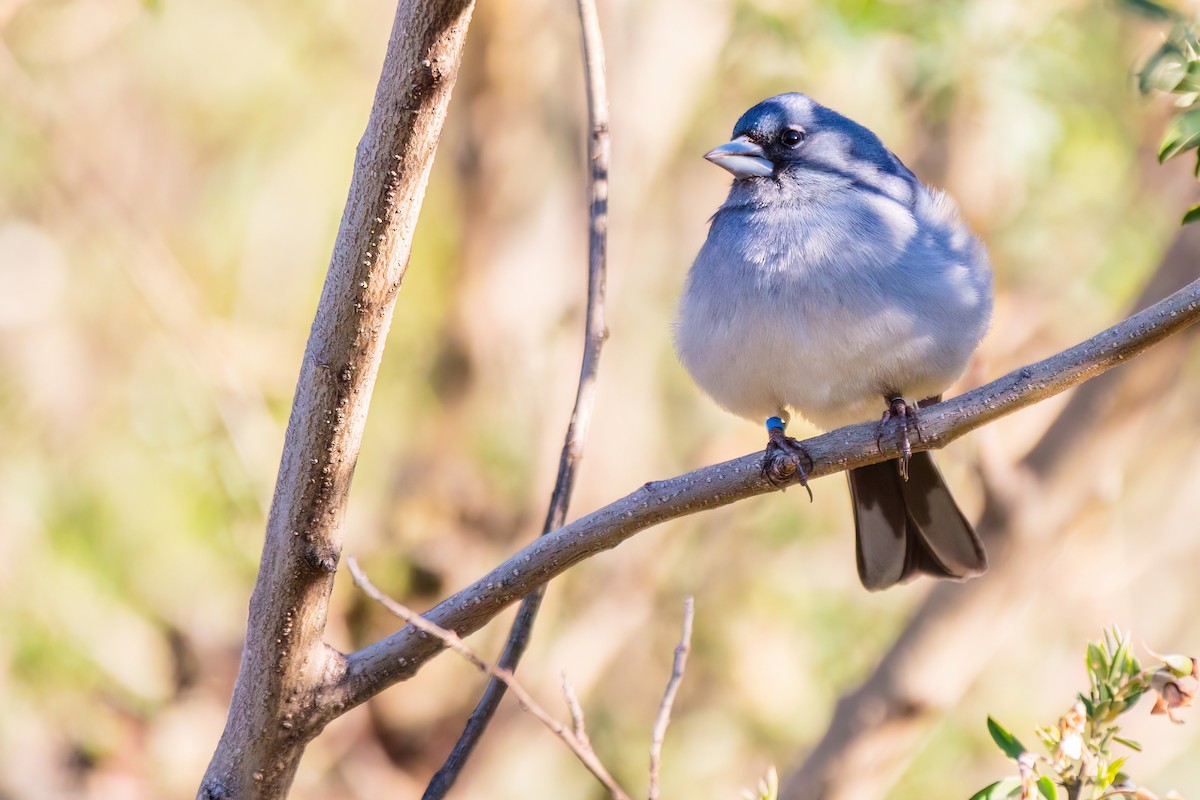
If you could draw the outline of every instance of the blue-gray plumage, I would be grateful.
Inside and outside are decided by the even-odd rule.
[[[676,329],[676,348],[683,364],[707,393],[731,412],[757,421],[780,417],[768,426],[773,446],[796,446],[781,433],[791,411],[826,429],[873,419],[883,408],[903,424],[915,414],[917,401],[938,396],[962,373],[988,327],[992,304],[991,272],[984,247],[959,218],[955,205],[946,195],[926,188],[872,132],[800,93],[771,97],[751,109],[734,125],[733,140],[705,156],[735,175],[728,197],[712,219],[709,234],[688,276]],[[892,461],[852,471],[860,577],[868,588],[880,589],[919,573],[961,578],[984,571],[987,564],[978,538],[953,501],[928,453],[917,453],[902,466]]]

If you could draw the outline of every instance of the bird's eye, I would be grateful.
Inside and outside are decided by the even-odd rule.
[[[804,139],[806,134],[802,129],[796,128],[789,128],[782,133],[781,140],[784,145],[791,148],[798,146]]]

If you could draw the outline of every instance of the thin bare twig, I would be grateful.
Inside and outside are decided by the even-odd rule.
[[[589,247],[587,303],[584,347],[574,409],[567,428],[556,480],[542,531],[543,535],[563,526],[572,494],[577,466],[583,454],[596,394],[596,381],[601,350],[608,335],[604,310],[608,217],[609,121],[603,42],[593,0],[578,0],[590,132],[588,148],[589,172]],[[451,788],[494,714],[505,692],[506,684],[492,677],[449,756],[426,788],[423,800],[441,800]],[[544,584],[525,596],[511,629],[498,666],[511,671],[515,670],[527,646],[545,591]]]
[[[650,750],[650,762],[648,800],[658,800],[660,776],[662,747],[666,732],[670,722],[672,710],[676,695],[684,674],[691,643],[694,612],[694,598],[690,596],[685,599],[681,638],[675,649],[672,673],[665,690],[654,726]]]
[[[564,671],[562,675],[562,691],[573,721],[575,735],[580,741],[591,744],[586,732],[586,724],[583,710],[573,687]]]
[[[586,737],[579,737],[546,711],[517,680],[511,671],[503,669],[484,660],[453,631],[441,627],[384,594],[373,584],[361,569],[354,558],[350,557],[347,562],[355,584],[367,595],[381,604],[389,611],[425,635],[430,636],[446,647],[458,653],[482,671],[504,684],[517,698],[523,707],[564,742],[579,760],[608,790],[615,800],[631,800],[628,794],[623,790],[597,757]],[[577,729],[582,727],[582,712],[578,711],[576,722]],[[579,705],[576,699],[572,712],[574,716]]]

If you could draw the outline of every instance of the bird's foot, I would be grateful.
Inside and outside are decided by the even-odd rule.
[[[908,405],[902,397],[897,396],[888,398],[888,407],[885,411],[877,428],[876,441],[877,447],[882,451],[882,437],[887,433],[888,423],[895,419],[900,440],[901,456],[899,460],[900,473],[903,480],[908,481],[908,466],[912,453],[911,444],[908,431],[910,427],[917,435],[918,440],[922,438],[918,415],[918,405]]]
[[[780,418],[772,417],[767,423],[769,440],[765,451],[761,469],[762,476],[777,488],[784,489],[796,478],[809,495],[810,502],[813,502],[813,493],[807,482],[807,474],[804,466],[806,462],[811,465],[811,459],[796,439],[785,434],[784,424]]]

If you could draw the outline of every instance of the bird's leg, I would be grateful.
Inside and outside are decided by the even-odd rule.
[[[899,461],[900,474],[904,481],[908,481],[908,466],[912,453],[911,445],[908,433],[910,425],[916,433],[918,439],[922,438],[918,417],[918,408],[916,404],[910,405],[900,396],[885,397],[889,405],[883,414],[877,429],[876,442],[878,448],[882,451],[881,439],[887,431],[888,423],[894,418],[897,422],[897,427],[900,440],[901,454]]]
[[[780,489],[786,488],[794,474],[808,493],[811,503],[813,499],[813,493],[807,482],[807,477],[804,465],[805,461],[812,461],[796,439],[785,434],[786,422],[781,418],[776,416],[768,419],[766,425],[769,439],[765,452],[761,470],[763,477]],[[781,469],[776,460],[784,459],[787,466]]]

